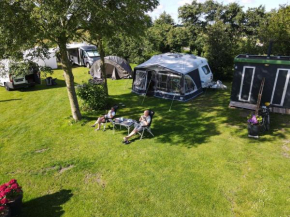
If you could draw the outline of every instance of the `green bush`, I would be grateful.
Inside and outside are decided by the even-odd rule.
[[[97,84],[93,84],[89,82],[90,83],[85,83],[77,88],[77,95],[81,98],[82,102],[82,109],[86,111],[96,111],[105,109],[107,105],[108,101],[108,96],[107,96],[103,85]]]

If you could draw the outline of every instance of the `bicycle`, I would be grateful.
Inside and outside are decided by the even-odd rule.
[[[261,107],[260,112],[259,110],[261,117],[262,115],[262,130],[261,130],[262,132],[269,131],[270,129],[270,103],[265,103],[265,105]]]

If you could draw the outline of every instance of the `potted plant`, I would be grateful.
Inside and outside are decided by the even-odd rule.
[[[8,201],[5,196],[6,196],[4,192],[0,192],[0,217],[10,217],[11,215],[11,213],[9,207],[7,205]]]
[[[0,217],[11,217],[11,213],[9,207],[6,205],[0,205]]]
[[[1,195],[3,199],[5,199],[7,206],[10,208],[11,212],[11,216],[19,215],[21,213],[22,203],[23,193],[22,188],[18,185],[17,180],[13,179],[6,183],[0,186],[0,197]]]
[[[248,133],[249,137],[253,137],[258,138],[260,131],[260,124],[261,124],[263,119],[262,116],[250,114],[251,115],[247,116],[248,128]]]

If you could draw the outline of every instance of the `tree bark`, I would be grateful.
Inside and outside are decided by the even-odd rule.
[[[59,46],[61,57],[62,69],[63,67],[64,72],[64,76],[65,80],[69,99],[71,108],[72,116],[75,121],[78,121],[82,119],[77,98],[74,83],[74,76],[73,76],[71,64],[68,58],[66,48],[66,43],[60,43]]]
[[[102,76],[105,82],[104,83],[105,92],[108,96],[108,92],[107,79],[106,74],[105,59],[104,61],[105,54],[103,46],[102,39],[101,37],[98,37],[98,42],[97,40],[98,47],[100,54],[101,59],[100,60],[100,65]]]

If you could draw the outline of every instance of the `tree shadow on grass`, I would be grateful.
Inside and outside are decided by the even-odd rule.
[[[46,85],[46,81],[44,80],[43,79],[41,84],[37,84],[33,87],[25,88],[20,90],[27,92],[38,91],[49,89],[53,89],[66,87],[66,85],[65,80],[63,80],[57,79],[56,81],[57,85],[52,86],[48,86]]]
[[[203,116],[207,109],[210,110],[210,108],[198,108],[198,104],[193,106],[192,102],[196,103],[197,98],[192,101],[187,103],[174,101],[171,111],[169,111],[171,100],[166,100],[153,97],[148,97],[144,98],[132,93],[127,94],[110,96],[117,105],[120,102],[126,104],[126,108],[120,108],[118,116],[123,117],[131,118],[137,121],[145,109],[150,109],[156,112],[155,113],[151,128],[156,140],[162,143],[169,143],[172,145],[184,146],[189,148],[198,146],[206,142],[211,136],[215,136],[220,134],[216,123],[211,122],[213,115]],[[132,139],[132,141],[136,141],[138,139]],[[143,99],[144,101],[142,106]]]
[[[0,104],[2,102],[7,102],[14,101],[23,100],[21,98],[19,99],[10,99],[4,100],[0,100]]]
[[[35,216],[50,217],[59,217],[63,215],[65,211],[62,209],[61,205],[65,204],[73,195],[70,190],[61,190],[61,191],[51,194],[47,195],[31,200],[27,202],[23,203],[22,213],[21,217],[31,217]]]
[[[158,142],[181,146],[191,148],[196,147],[209,141],[212,137],[227,133],[232,137],[243,138],[247,138],[247,116],[250,112],[249,110],[229,108],[231,89],[224,90],[206,90],[203,94],[188,102],[182,102],[174,101],[171,110],[169,111],[172,101],[153,97],[145,97],[132,93],[128,93],[117,95],[110,95],[110,101],[112,105],[122,103],[126,105],[125,107],[120,107],[116,117],[123,117],[138,120],[143,111],[147,109],[155,110],[155,114],[151,128],[154,135],[154,140]],[[287,138],[281,129],[286,128],[287,124],[290,126],[290,116],[288,119],[289,123],[282,124],[283,115],[270,115],[276,118],[271,122],[271,130],[265,133],[259,140],[261,142]],[[137,139],[132,139],[132,141],[138,142]],[[124,135],[127,133],[124,129]],[[250,140],[250,143],[256,141]]]

